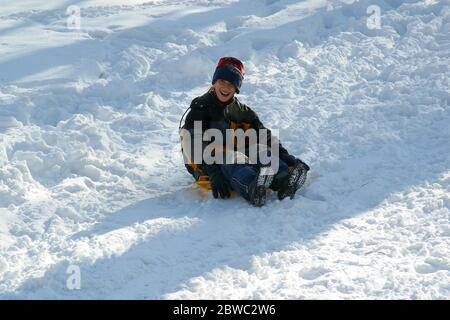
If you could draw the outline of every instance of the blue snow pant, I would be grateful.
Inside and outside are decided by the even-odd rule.
[[[259,169],[262,166],[259,164],[223,164],[219,165],[224,175],[227,179],[232,189],[249,201],[249,187],[251,182],[255,179]],[[273,182],[271,186],[272,190],[276,191],[280,188],[281,180],[286,178],[289,174],[289,169],[286,163],[279,159],[279,166]]]

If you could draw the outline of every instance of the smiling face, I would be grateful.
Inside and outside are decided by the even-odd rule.
[[[226,102],[233,98],[235,93],[236,93],[236,89],[233,84],[225,80],[219,79],[213,85],[217,98],[222,102]]]

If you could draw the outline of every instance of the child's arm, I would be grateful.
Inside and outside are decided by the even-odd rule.
[[[247,123],[252,125],[250,126],[259,132],[261,128],[267,130],[267,142],[259,142],[262,143],[266,143],[270,148],[272,145],[272,141],[278,143],[279,149],[279,158],[283,161],[288,165],[294,165],[297,159],[293,156],[289,154],[287,150],[283,147],[278,138],[272,136],[270,129],[266,128],[260,120],[256,113],[252,109],[235,98],[235,101],[226,107],[224,114],[226,119],[239,123]]]
[[[267,144],[270,148],[272,145],[272,143],[278,143],[279,153],[279,159],[283,161],[289,166],[291,166],[295,164],[297,160],[293,155],[290,155],[288,151],[283,147],[281,143],[277,137],[272,136],[270,129],[266,128],[263,124],[259,119],[258,117],[257,117],[252,125],[252,127],[258,130],[264,129],[267,130]]]
[[[207,110],[202,103],[195,99],[191,103],[190,109],[191,108],[186,118],[184,129],[190,131],[191,141],[191,155],[193,155],[195,143],[195,141],[198,141],[198,145],[202,145],[202,156],[204,150],[208,143],[203,140],[203,133],[207,128],[209,119]],[[211,182],[211,190],[214,198],[230,198],[230,188],[227,181],[218,165],[214,163],[212,164],[207,164],[202,161],[202,163],[197,163],[197,167],[206,174]],[[195,124],[196,121],[201,121],[201,132],[194,132]]]
[[[191,151],[190,155],[193,157],[195,151],[199,152],[199,150],[194,150],[194,146],[198,145],[202,145],[201,155],[203,155],[203,150],[207,147],[208,143],[207,141],[203,141],[203,133],[208,127],[209,118],[207,109],[205,105],[200,101],[196,98],[191,102],[190,109],[186,117],[185,123],[183,129],[189,131],[191,139]],[[221,169],[215,164],[207,164],[202,161],[202,163],[196,163],[199,169],[203,170],[207,175],[211,175],[214,172]],[[195,122],[201,121],[201,132],[194,132]]]

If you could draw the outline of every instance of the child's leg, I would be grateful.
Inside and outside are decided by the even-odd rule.
[[[278,158],[275,159],[278,160],[278,166],[272,167],[276,172],[272,183],[270,189],[277,191],[279,190],[285,180],[286,181],[289,177],[289,167],[285,162]],[[258,167],[264,166],[261,162],[261,155],[266,159],[272,159],[272,150],[265,145],[258,144]],[[265,165],[265,166],[270,165],[270,163]]]
[[[275,190],[273,191],[278,191],[281,186],[283,181],[287,180],[289,177],[289,168],[287,164],[279,158],[277,156],[276,160],[278,160],[278,166],[273,166],[271,165],[275,163],[270,163],[270,162],[263,165],[262,163],[261,157],[263,157],[267,163],[267,158],[268,159],[272,160],[272,149],[266,145],[260,144],[257,145],[258,155],[258,167],[270,166],[276,171],[272,184],[270,185],[270,189]]]
[[[224,164],[220,166],[223,173],[229,182],[233,190],[239,194],[246,199],[249,200],[249,188],[250,184],[255,178],[258,172],[258,165],[240,164]]]
[[[289,178],[289,168],[285,162],[280,159],[279,160],[279,168],[270,187],[272,190],[277,191],[279,190],[283,183],[283,182]]]

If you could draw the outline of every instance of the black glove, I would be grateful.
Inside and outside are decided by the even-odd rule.
[[[230,188],[226,179],[220,169],[215,169],[217,170],[214,170],[210,173],[208,173],[211,184],[212,191],[214,198],[218,198],[219,194],[222,199],[231,197],[230,196]]]
[[[281,157],[279,158],[283,161],[290,167],[295,166],[300,163],[302,164],[304,169],[309,172],[310,168],[306,163],[299,159],[291,155],[286,155],[288,156]]]
[[[310,168],[306,163],[299,159],[296,159],[296,163],[298,164],[299,163],[301,164],[303,169],[307,171],[311,170],[310,169]]]

